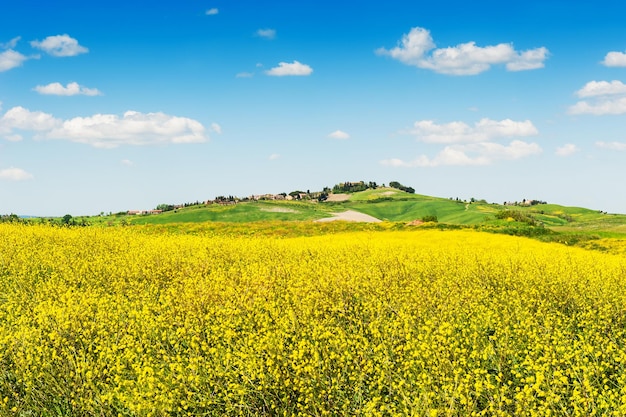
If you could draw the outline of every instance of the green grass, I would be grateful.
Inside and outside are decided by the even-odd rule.
[[[242,202],[231,205],[221,205],[217,204],[194,206],[175,210],[156,215],[133,216],[129,221],[133,224],[157,224],[180,223],[215,222],[232,222],[243,223],[269,221],[310,221],[330,216],[328,207],[308,202],[272,201],[262,201],[258,202]]]
[[[183,208],[156,215],[134,216],[118,215],[87,217],[86,223],[103,226],[138,225],[154,226],[153,231],[161,227],[170,230],[192,232],[210,232],[215,228],[232,230],[233,234],[252,234],[259,233],[286,236],[322,234],[358,230],[398,229],[406,227],[407,223],[429,216],[436,216],[440,228],[455,227],[470,227],[482,230],[540,238],[544,240],[564,242],[569,244],[602,238],[626,239],[626,215],[606,214],[600,211],[577,207],[569,207],[553,204],[545,204],[527,207],[519,206],[506,206],[481,202],[467,202],[417,194],[411,194],[391,188],[378,188],[350,194],[349,200],[342,202],[276,201],[242,202],[232,205],[200,205]],[[350,224],[343,222],[330,222],[323,225],[312,222],[346,210],[353,210],[370,215],[384,221],[383,225]],[[512,211],[511,217],[523,218],[535,224],[513,221],[505,216],[498,220],[495,215],[505,210]],[[524,216],[514,216],[515,211],[521,212]]]
[[[626,236],[626,216],[605,214],[598,211],[577,207],[568,207],[552,204],[539,205],[528,207],[515,206],[515,207],[479,202],[470,203],[442,198],[409,193],[389,188],[383,188],[350,194],[350,200],[343,202],[275,201],[243,202],[232,205],[202,205],[183,208],[157,215],[137,216],[128,216],[125,221],[134,224],[163,224],[176,223],[231,222],[239,223],[288,221],[310,221],[331,216],[331,213],[353,210],[367,214],[384,221],[405,223],[421,219],[426,216],[436,216],[439,222],[457,225],[477,225],[502,226],[511,227],[511,224],[495,220],[495,215],[502,210],[520,211],[530,216],[540,224],[556,231],[576,234],[601,231],[618,236]],[[98,221],[117,224],[124,221],[117,217],[111,220],[105,218]]]

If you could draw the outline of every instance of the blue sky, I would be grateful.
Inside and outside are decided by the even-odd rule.
[[[626,214],[626,195],[622,191],[626,168],[626,3],[619,1],[512,1],[504,8],[501,1],[379,2],[186,0],[168,1],[47,2],[23,0],[3,5],[0,15],[0,213],[49,216],[83,215],[152,208],[161,203],[184,203],[218,196],[317,190],[345,181],[402,182],[422,194],[499,202],[532,199]]]

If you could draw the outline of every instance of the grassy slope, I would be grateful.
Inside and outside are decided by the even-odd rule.
[[[322,203],[283,201],[246,202],[228,206],[215,205],[190,207],[157,215],[128,217],[128,221],[133,224],[165,225],[176,223],[186,224],[211,222],[232,223],[311,221],[330,216],[332,212],[353,210],[368,214],[385,221],[405,223],[428,216],[437,216],[439,222],[456,225],[478,225],[515,227],[514,223],[495,219],[495,214],[502,210],[517,210],[527,213],[547,227],[560,233],[571,234],[592,234],[598,237],[626,237],[626,216],[606,214],[593,210],[549,204],[526,207],[511,207],[494,204],[476,202],[471,204],[447,199],[416,194],[409,194],[399,190],[384,188],[351,194],[349,200],[344,202]]]
[[[351,209],[363,212],[383,220],[407,222],[423,218],[425,216],[437,216],[439,222],[457,224],[476,224],[484,221],[497,212],[494,205],[479,203],[468,204],[464,202],[416,194],[409,194],[398,190],[388,189],[376,189],[354,194],[347,204]]]
[[[224,205],[194,206],[163,213],[159,215],[137,216],[130,219],[132,224],[154,224],[210,222],[240,222],[283,221],[302,221],[313,220],[325,217],[329,217],[328,208],[318,204],[286,201],[261,201],[259,202],[247,202],[230,205]]]

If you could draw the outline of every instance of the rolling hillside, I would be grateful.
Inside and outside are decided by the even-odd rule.
[[[334,201],[318,202],[314,200],[290,201],[280,200],[248,201],[227,205],[214,204],[206,205],[202,204],[170,211],[155,215],[127,216],[124,221],[131,224],[160,225],[176,223],[198,223],[213,222],[236,223],[267,222],[308,222],[331,217],[335,214],[352,210],[372,216],[383,221],[404,224],[418,220],[435,218],[441,224],[465,226],[510,227],[517,225],[547,228],[551,230],[569,233],[584,233],[593,232],[601,236],[626,235],[626,216],[609,214],[584,208],[562,206],[554,204],[542,204],[531,206],[508,206],[480,201],[470,202],[410,193],[391,188],[376,188],[344,195],[329,199]]]

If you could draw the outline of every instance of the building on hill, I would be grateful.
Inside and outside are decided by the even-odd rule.
[[[127,215],[140,215],[157,214],[161,214],[162,212],[163,211],[159,209],[156,209],[152,210],[129,210],[127,211]]]

